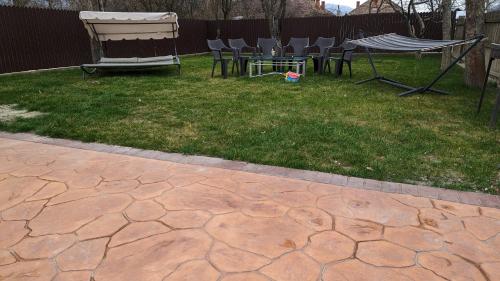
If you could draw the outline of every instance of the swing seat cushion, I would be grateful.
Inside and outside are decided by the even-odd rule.
[[[180,65],[180,61],[178,56],[168,55],[170,56],[165,56],[142,58],[135,57],[131,58],[107,58],[105,57],[101,58],[97,64],[85,64],[81,65],[81,69],[90,68],[105,68],[110,69],[117,68],[143,68],[158,67],[172,65]]]
[[[99,60],[99,63],[113,63],[111,64],[126,63],[128,64],[133,63],[139,63],[160,62],[174,61],[175,57],[171,55],[167,56],[149,57],[141,58],[137,57],[127,58],[112,58],[104,57]]]
[[[140,63],[155,62],[166,61],[170,61],[174,60],[174,56],[170,55],[168,56],[151,57],[143,58],[138,58],[138,62]]]

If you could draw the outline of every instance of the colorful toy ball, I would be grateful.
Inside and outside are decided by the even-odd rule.
[[[300,74],[293,72],[290,71],[284,74],[285,78],[285,82],[286,81],[290,82],[295,83],[299,82],[300,76]]]

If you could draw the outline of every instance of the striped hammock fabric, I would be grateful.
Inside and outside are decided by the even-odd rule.
[[[476,40],[475,39],[469,40],[440,40],[422,39],[403,36],[393,33],[353,40],[350,40],[349,43],[355,44],[355,45],[372,49],[407,52],[422,52],[456,46],[472,43]]]

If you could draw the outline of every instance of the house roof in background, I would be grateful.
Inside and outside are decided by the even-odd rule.
[[[382,13],[394,13],[395,11],[394,9],[389,2],[389,1],[393,2],[390,0],[368,0],[363,3],[350,12],[349,15],[355,15]]]

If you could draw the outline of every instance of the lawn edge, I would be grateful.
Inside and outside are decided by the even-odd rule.
[[[500,208],[500,196],[476,192],[460,191],[434,187],[382,181],[374,180],[315,171],[304,170],[251,163],[240,161],[226,160],[221,158],[193,155],[185,155],[178,153],[172,153],[97,143],[86,143],[79,141],[46,137],[28,133],[10,133],[0,131],[0,138],[10,139],[45,144],[115,154],[133,156],[142,158],[186,164],[225,169],[281,177],[354,188],[377,191],[387,193],[403,194],[426,198],[443,200],[460,203],[487,207]]]

